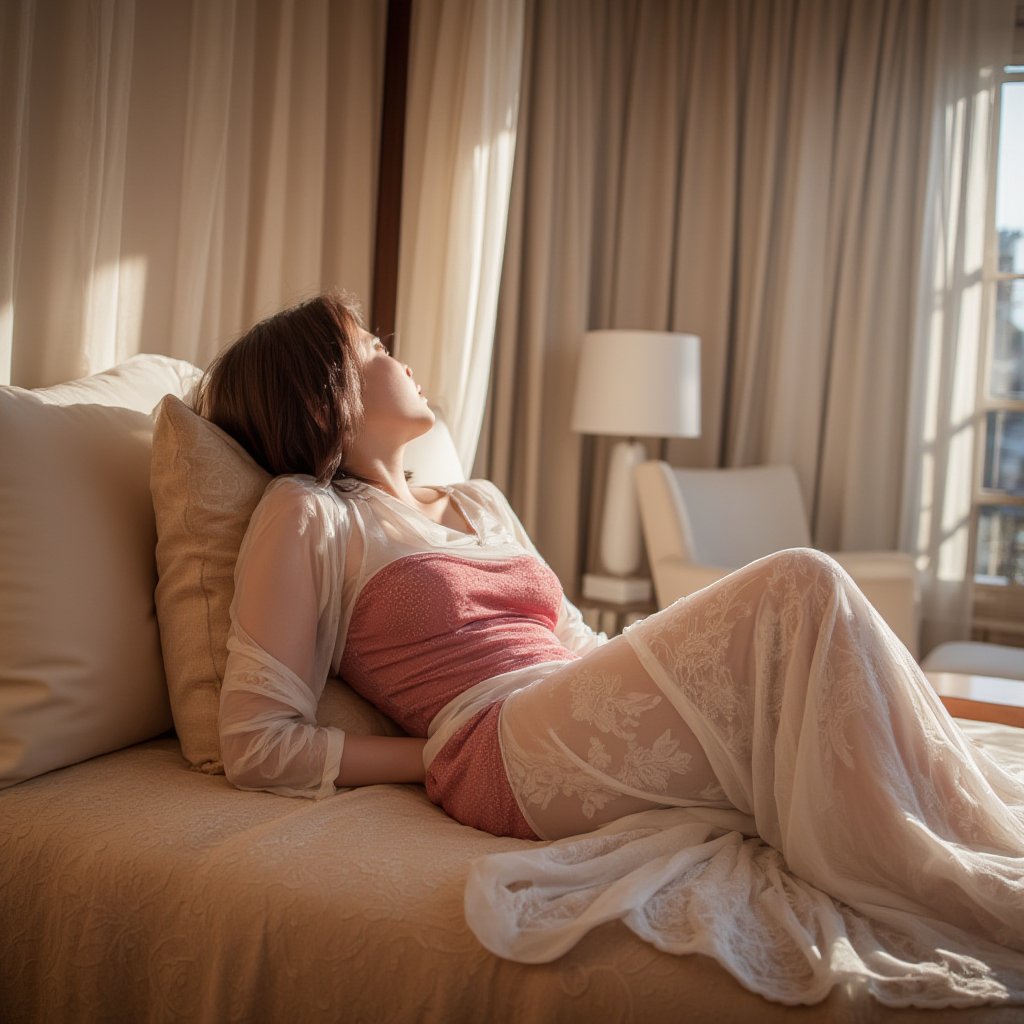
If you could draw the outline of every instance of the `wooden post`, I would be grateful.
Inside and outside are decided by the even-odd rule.
[[[411,0],[388,0],[384,82],[380,134],[373,288],[370,328],[387,340],[395,331],[404,152],[404,140],[411,12]]]

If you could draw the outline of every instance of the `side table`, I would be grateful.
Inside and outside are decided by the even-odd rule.
[[[579,608],[586,624],[596,631],[603,631],[610,638],[618,634],[628,625],[657,610],[657,605],[653,600],[632,602],[618,602],[582,597],[579,602]]]
[[[618,634],[631,623],[657,610],[652,580],[641,576],[623,577],[600,573],[583,573],[579,596],[576,602],[587,625],[596,631],[603,631],[610,638]]]
[[[926,676],[947,709],[954,717],[991,722],[1024,728],[1024,681],[995,677],[953,672],[925,672]]]

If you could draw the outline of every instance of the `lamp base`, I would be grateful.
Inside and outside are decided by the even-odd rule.
[[[607,480],[600,543],[600,553],[603,570],[614,576],[631,577],[639,571],[642,563],[642,541],[640,515],[634,479],[635,469],[646,457],[645,448],[639,441],[618,440],[612,450]]]
[[[641,604],[650,601],[652,597],[652,585],[649,579],[634,577],[619,577],[602,574],[583,574],[582,591],[584,598],[621,604]]]

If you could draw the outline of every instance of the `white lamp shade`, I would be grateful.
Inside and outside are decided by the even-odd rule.
[[[598,330],[585,333],[582,346],[571,426],[576,432],[605,435],[672,437],[700,437],[700,339],[693,334],[623,330]]]

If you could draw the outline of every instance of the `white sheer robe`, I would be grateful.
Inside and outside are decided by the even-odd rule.
[[[467,918],[484,945],[503,956],[526,961],[553,960],[597,924],[615,917],[664,950],[711,954],[748,987],[780,1002],[816,1002],[843,980],[859,979],[887,1004],[937,1006],[1024,999],[1024,778],[1003,770],[970,741],[945,711],[911,657],[838,564],[820,553],[799,549],[768,557],[638,623],[609,643],[587,630],[568,601],[563,603],[555,634],[582,658],[538,665],[473,686],[432,721],[425,760],[480,705],[505,695],[499,725],[503,763],[516,800],[534,831],[544,839],[572,838],[477,862],[467,888]],[[479,481],[449,489],[473,533],[443,528],[372,487],[343,496],[301,478],[284,478],[271,484],[251,523],[238,560],[230,653],[220,706],[225,769],[235,785],[315,798],[332,794],[345,736],[314,721],[325,678],[340,665],[348,619],[362,586],[383,566],[407,554],[436,549],[464,558],[519,557],[534,550],[499,491]],[[274,617],[281,595],[268,593],[269,568],[307,630],[284,629]]]

